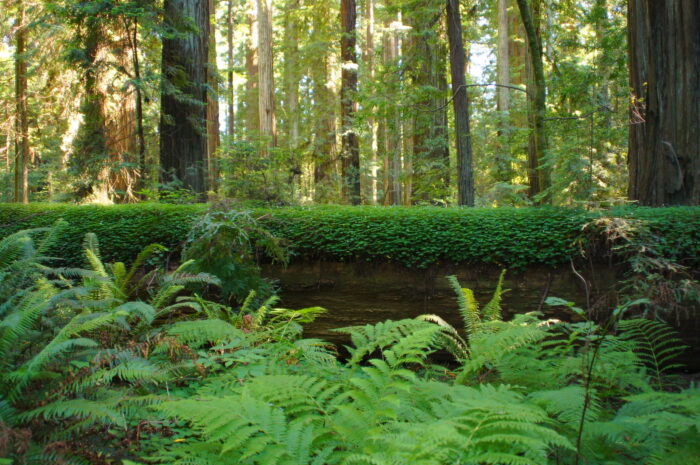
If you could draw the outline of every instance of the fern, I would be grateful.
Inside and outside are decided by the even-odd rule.
[[[351,356],[348,362],[352,365],[357,365],[367,356],[376,351],[387,349],[408,337],[412,338],[410,342],[404,342],[404,348],[399,348],[399,352],[393,352],[391,356],[394,362],[399,363],[406,360],[419,361],[436,348],[436,338],[441,328],[428,322],[414,319],[406,319],[398,321],[389,320],[373,325],[357,326],[338,329],[334,331],[350,335],[353,346],[347,348]]]
[[[484,320],[491,321],[501,320],[501,307],[502,295],[508,291],[503,289],[503,284],[505,277],[506,271],[504,268],[501,272],[493,295],[491,299],[484,307],[482,312]]]
[[[225,321],[217,320],[199,320],[197,321],[185,321],[177,323],[167,329],[166,334],[174,337],[182,343],[194,348],[202,347],[207,344],[214,345],[226,341],[230,341],[235,338],[244,338],[243,332]]]
[[[468,337],[476,331],[481,321],[481,316],[479,312],[479,305],[475,298],[472,290],[467,288],[462,288],[455,275],[446,277],[457,296],[458,309],[464,323],[464,329]]]
[[[632,319],[619,322],[620,338],[634,342],[634,351],[651,372],[658,387],[663,389],[665,375],[670,371],[681,367],[682,365],[672,362],[687,348],[677,336],[676,331],[666,323],[658,321],[643,319]]]

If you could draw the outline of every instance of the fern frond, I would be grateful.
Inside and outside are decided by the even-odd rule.
[[[438,343],[439,347],[448,351],[459,361],[463,361],[469,358],[469,347],[467,343],[453,326],[437,315],[431,315],[425,314],[417,317],[418,320],[431,322],[441,327],[442,332],[438,334]]]
[[[677,336],[677,332],[668,324],[660,321],[641,319],[634,319],[630,320],[623,320],[619,323],[620,339],[633,341],[637,345],[633,349],[637,355],[652,373],[659,388],[664,386],[663,376],[669,371],[682,366],[672,362],[687,348]]]
[[[347,347],[350,353],[351,357],[348,362],[352,365],[357,365],[368,355],[376,351],[385,349],[397,343],[403,338],[412,334],[416,331],[429,328],[431,332],[440,327],[429,323],[413,319],[406,319],[397,321],[388,320],[374,325],[357,326],[338,329],[334,331],[351,335],[352,347]]]
[[[20,414],[19,417],[25,421],[29,421],[36,418],[42,418],[46,420],[60,420],[74,417],[80,419],[88,419],[93,422],[97,422],[109,425],[126,426],[125,420],[119,411],[109,407],[103,402],[87,400],[88,399],[77,399],[73,400],[66,400],[54,402]]]
[[[126,274],[120,284],[124,288],[130,284],[139,268],[151,257],[159,252],[166,251],[167,248],[158,244],[150,244],[141,250],[134,261]]]
[[[244,338],[245,334],[240,329],[236,328],[229,323],[221,320],[201,320],[197,321],[189,321],[179,322],[167,329],[166,334],[175,337],[181,342],[193,348],[198,348],[208,344],[214,345],[226,341],[230,341],[236,338]]]
[[[472,290],[467,288],[462,288],[456,276],[448,276],[447,278],[452,288],[457,296],[458,308],[465,326],[465,333],[469,336],[476,331],[481,320],[478,303],[475,298]]]
[[[506,272],[505,268],[500,275],[492,298],[484,307],[482,312],[483,318],[487,321],[501,320],[501,307],[502,295],[509,291],[503,289],[503,284]]]

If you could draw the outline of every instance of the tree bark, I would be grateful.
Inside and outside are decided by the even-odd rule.
[[[209,0],[164,0],[164,22],[167,28],[175,32],[190,20],[198,30],[179,31],[176,35],[163,38],[162,59],[162,68],[165,81],[161,99],[161,118],[160,157],[163,181],[168,182],[178,178],[185,187],[201,194],[207,190],[206,162],[207,154],[207,135],[206,131],[207,111],[207,64],[209,53]]]
[[[384,155],[383,159],[384,187],[384,205],[402,205],[402,184],[401,180],[402,172],[402,144],[401,131],[402,125],[400,108],[395,98],[387,97],[386,113],[383,123]],[[399,67],[399,39],[397,31],[391,27],[392,18],[387,15],[384,22],[385,28],[383,36],[383,58],[385,70],[391,70],[390,74],[385,72],[389,94],[401,92],[400,73],[393,71]]]
[[[539,15],[536,15],[527,0],[517,0],[523,25],[527,36],[528,52],[533,77],[528,81],[529,121],[531,132],[528,154],[528,177],[530,186],[529,194],[532,199],[540,195],[540,202],[546,202],[546,198],[542,196],[550,184],[548,170],[543,165],[547,147],[545,127],[546,103],[546,84],[544,74],[542,39],[539,30]]]
[[[511,163],[510,142],[510,90],[506,87],[497,87],[497,108],[499,120],[498,127],[499,142],[495,159],[495,179],[500,182],[511,183],[513,175]],[[510,47],[508,7],[509,0],[498,0],[497,7],[498,20],[497,57],[497,85],[504,86],[510,85]]]
[[[259,138],[260,132],[258,85],[259,80],[258,51],[258,27],[257,0],[248,0],[248,6],[247,18],[248,26],[248,33],[245,62],[246,70],[245,116],[246,130],[248,138],[253,139]]]
[[[18,9],[16,27],[15,74],[16,132],[15,169],[15,202],[28,203],[28,173],[30,152],[29,141],[29,129],[27,95],[27,67],[26,50],[27,28],[24,3],[20,0],[18,4]]]
[[[215,0],[208,0],[209,4],[208,6],[210,15],[208,36],[207,81],[207,161],[208,189],[212,190],[216,190],[218,174],[217,164],[216,160],[218,148],[220,144],[219,115],[219,102],[218,98],[220,89],[218,71],[216,44],[216,5]]]
[[[374,0],[364,0],[365,38],[363,52],[363,60],[366,71],[366,79],[370,82],[374,82],[375,74],[375,49],[374,45],[375,35],[375,13]],[[370,164],[366,191],[368,192],[368,199],[371,204],[376,204],[378,199],[378,161],[377,157],[378,141],[378,134],[377,121],[375,117],[371,115],[368,118],[370,154]]]
[[[412,130],[407,137],[412,137],[412,169],[416,174],[411,187],[413,201],[431,202],[436,198],[444,197],[449,186],[449,144],[447,126],[447,82],[446,78],[447,66],[442,3],[434,3],[434,9],[417,12],[409,18],[412,27],[410,48],[408,48],[406,61],[412,64],[409,68],[413,87],[421,90],[413,113]]]
[[[343,186],[343,197],[353,205],[357,205],[361,202],[360,181],[360,164],[359,141],[354,126],[355,114],[357,110],[357,103],[355,99],[358,81],[356,47],[357,37],[356,25],[357,13],[355,0],[341,0],[341,6],[340,15],[342,32],[341,39],[341,131],[342,147],[341,151]]]
[[[233,58],[234,47],[233,40],[233,31],[234,27],[233,18],[233,0],[228,0],[227,5],[227,64],[228,68],[227,73],[227,107],[228,111],[227,118],[227,136],[232,143],[235,135],[235,92],[233,78],[234,59]]]
[[[655,206],[672,205],[698,205],[700,201],[700,4],[695,0],[628,0],[628,36],[630,79],[633,95],[629,141],[629,197],[643,205]]]
[[[457,200],[459,205],[474,206],[474,188],[470,126],[469,102],[465,78],[466,56],[463,43],[461,17],[459,7],[459,0],[447,0],[447,24],[450,53],[450,59],[453,105],[455,117],[455,130],[457,154],[458,184],[458,196]]]
[[[315,133],[313,143],[314,177],[314,200],[318,202],[324,202],[337,199],[337,189],[332,183],[337,148],[336,139],[336,114],[337,96],[330,73],[329,55],[326,50],[320,48],[314,51],[310,57],[310,73],[313,84],[313,113],[315,124]],[[330,46],[328,30],[330,11],[330,4],[326,2],[317,2],[314,8],[312,38],[311,40],[317,43],[326,43]]]
[[[288,147],[294,152],[298,149],[300,134],[299,93],[299,82],[301,78],[299,58],[299,22],[296,16],[297,12],[301,5],[299,0],[289,0],[285,9],[285,29],[284,52],[284,87],[285,123]],[[296,164],[300,160],[295,160]]]
[[[133,30],[131,33],[128,24],[128,20],[125,20],[127,25],[126,30],[127,35],[130,39],[130,43],[133,69],[136,82],[135,89],[135,103],[138,144],[138,148],[139,184],[142,188],[146,187],[147,170],[146,161],[146,146],[143,119],[144,121],[143,110],[143,101],[141,75],[141,71],[138,48],[138,18],[133,19]]]
[[[272,27],[272,0],[257,0],[258,10],[258,34],[259,94],[259,110],[261,145],[261,153],[264,157],[269,155],[269,149],[276,146],[276,124],[274,94],[273,54],[272,47],[273,42]]]

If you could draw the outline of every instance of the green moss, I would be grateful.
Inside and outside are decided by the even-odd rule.
[[[589,218],[602,214],[631,217],[647,221],[651,229],[662,238],[664,252],[687,264],[700,264],[700,207],[679,207],[659,209],[643,208],[628,208],[596,213],[560,208],[449,209],[426,207],[415,208],[375,207],[335,207],[255,208],[254,215],[263,217],[263,223],[276,234],[286,239],[291,248],[292,259],[307,259],[391,261],[412,267],[425,267],[440,261],[484,263],[519,269],[531,265],[556,265],[567,261],[578,252],[572,244]],[[29,205],[1,204],[0,209],[0,236],[22,229],[51,225],[60,217],[68,222],[52,254],[74,265],[82,259],[81,242],[85,233],[94,231],[100,239],[102,254],[107,261],[132,259],[144,245],[155,242],[171,248],[183,241],[195,217],[206,210],[206,205],[182,205],[148,204],[106,206],[82,206],[59,204],[33,204]]]

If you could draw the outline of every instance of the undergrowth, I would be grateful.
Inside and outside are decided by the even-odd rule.
[[[548,300],[571,316],[565,321],[545,319],[535,311],[502,320],[502,278],[488,303],[481,308],[471,292],[452,278],[464,327],[455,328],[436,315],[340,329],[350,337],[348,361],[340,361],[332,344],[303,337],[303,326],[324,311],[317,307],[295,310],[276,308],[276,298],[258,298],[252,293],[236,307],[205,299],[195,290],[220,284],[219,279],[191,268],[191,261],[172,271],[146,271],[142,265],[159,247],[151,246],[129,265],[103,262],[96,236],[87,235],[82,248],[88,268],[53,268],[43,253],[47,241],[55,240],[50,230],[19,232],[0,241],[0,451],[1,464],[186,464],[207,465],[252,464],[494,464],[534,465],[699,463],[700,451],[700,388],[674,379],[675,357],[684,349],[666,323],[626,316],[639,302],[630,302],[612,311],[602,323],[589,319],[586,312],[560,299]],[[454,364],[437,365],[431,356],[440,349],[454,354]]]

